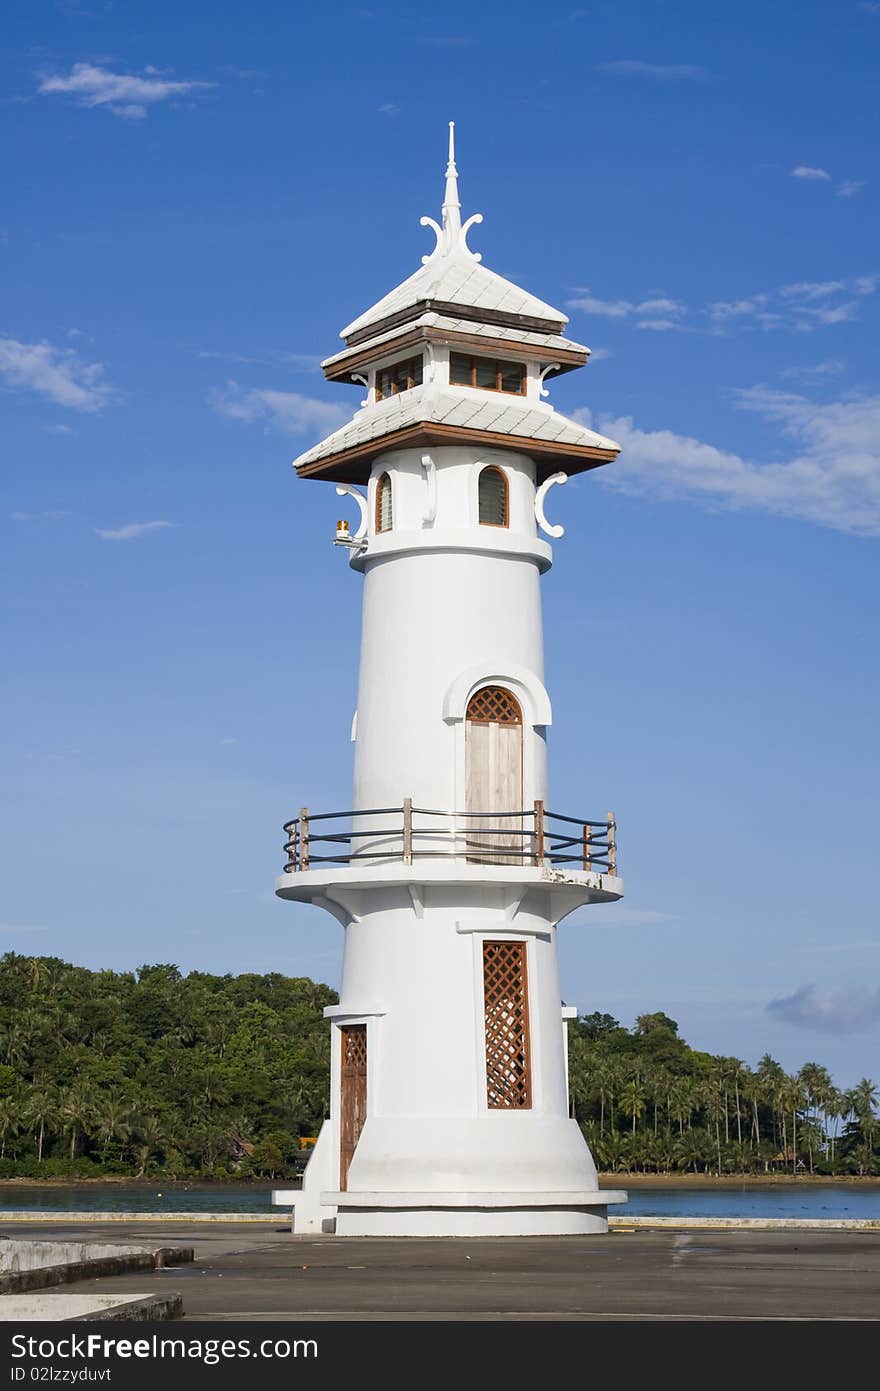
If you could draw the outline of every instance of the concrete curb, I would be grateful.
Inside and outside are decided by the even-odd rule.
[[[839,1230],[880,1231],[880,1219],[818,1219],[687,1217],[637,1216],[630,1217],[616,1216],[609,1218],[609,1228],[613,1229],[756,1230],[804,1230],[827,1231]]]
[[[109,1321],[142,1322],[166,1321],[183,1317],[183,1306],[181,1293],[170,1293],[135,1300],[120,1304],[111,1308],[75,1316],[65,1321],[88,1321],[105,1322]]]
[[[609,1229],[762,1230],[808,1230],[823,1231],[846,1230],[871,1231],[880,1230],[880,1219],[817,1219],[630,1216],[609,1216]],[[147,1223],[160,1226],[175,1222],[185,1222],[193,1224],[271,1224],[280,1230],[287,1228],[289,1221],[283,1211],[275,1213],[228,1213],[178,1212],[164,1214],[107,1212],[38,1212],[16,1211],[0,1213],[0,1230],[6,1222],[25,1223],[82,1224],[101,1223]],[[173,1250],[189,1248],[167,1248]]]
[[[234,1223],[273,1223],[284,1226],[285,1220],[283,1213],[226,1213],[180,1212],[157,1213],[137,1212],[70,1212],[63,1210],[48,1211],[0,1210],[0,1227],[7,1222],[49,1223],[62,1225],[67,1222],[84,1223],[139,1222],[165,1224],[169,1222]]]
[[[161,1247],[154,1251],[130,1252],[112,1256],[104,1256],[0,1274],[0,1296],[49,1288],[86,1279],[128,1273],[139,1270],[148,1271],[192,1262],[194,1258],[193,1248],[175,1247]]]

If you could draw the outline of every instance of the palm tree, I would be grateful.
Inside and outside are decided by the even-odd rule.
[[[42,1165],[45,1132],[59,1120],[59,1106],[57,1089],[50,1087],[34,1087],[28,1094],[25,1105],[25,1117],[28,1123],[34,1127],[37,1162]]]
[[[630,1080],[625,1086],[620,1099],[620,1106],[625,1115],[631,1117],[632,1125],[632,1135],[635,1136],[637,1123],[646,1110],[646,1104],[643,1089],[637,1077]]]
[[[103,1141],[102,1162],[106,1161],[107,1151],[114,1139],[126,1139],[131,1133],[131,1105],[120,1093],[112,1093],[101,1099],[96,1108],[95,1119],[97,1123],[97,1133]]]
[[[85,1130],[92,1118],[94,1106],[93,1096],[88,1086],[80,1082],[71,1087],[64,1096],[60,1109],[60,1114],[63,1120],[63,1129],[70,1133],[70,1147],[69,1156],[72,1161],[75,1156],[81,1130]]]
[[[21,1106],[16,1098],[8,1095],[0,1099],[0,1158],[4,1158],[7,1140],[12,1138],[21,1130],[22,1112]]]

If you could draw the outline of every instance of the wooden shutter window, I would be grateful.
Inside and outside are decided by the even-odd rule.
[[[347,1191],[348,1172],[366,1117],[367,1095],[367,1046],[366,1025],[361,1024],[341,1027],[340,1162],[340,1191]]]
[[[503,471],[494,466],[488,466],[481,471],[478,484],[479,524],[505,528],[509,526],[509,494],[508,481]]]
[[[376,486],[376,532],[382,532],[391,531],[393,524],[392,487],[390,476],[385,472],[379,479]]]
[[[490,1109],[531,1109],[531,1071],[525,942],[483,941],[483,958],[487,1103]]]
[[[422,384],[423,378],[423,360],[420,355],[377,370],[375,376],[375,395],[377,400],[382,400]]]

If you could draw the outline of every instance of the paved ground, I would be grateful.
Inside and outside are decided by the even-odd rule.
[[[287,1229],[245,1224],[174,1224],[90,1224],[89,1236],[96,1241],[192,1245],[197,1253],[195,1266],[88,1281],[93,1293],[160,1288],[182,1292],[186,1318],[250,1321],[311,1319],[564,1320],[619,1319],[880,1319],[880,1234],[875,1232],[621,1231],[602,1238],[378,1239],[292,1236]],[[27,1233],[53,1240],[82,1238],[83,1230],[60,1222]],[[24,1235],[28,1224],[0,1221],[0,1236]]]

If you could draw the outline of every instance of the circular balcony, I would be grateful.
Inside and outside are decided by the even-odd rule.
[[[525,809],[500,813],[453,812],[419,807],[406,798],[400,806],[313,814],[307,807],[285,825],[287,862],[275,888],[279,897],[306,902],[328,889],[359,888],[392,884],[535,885],[577,890],[582,901],[612,901],[622,896],[624,886],[618,876],[616,820],[612,812],[602,821],[585,820],[548,811],[540,801]]]

